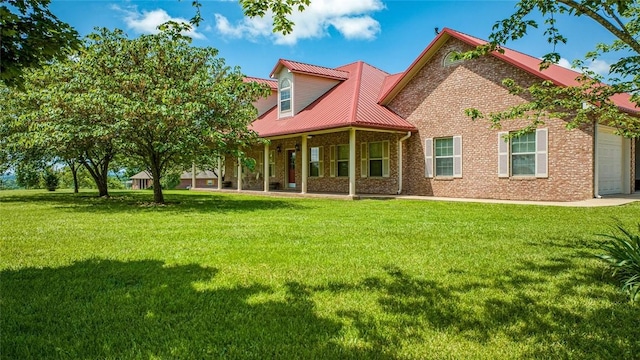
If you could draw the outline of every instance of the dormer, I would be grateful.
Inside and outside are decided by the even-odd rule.
[[[255,106],[258,112],[258,117],[259,117],[272,108],[277,105],[278,86],[277,81],[268,79],[264,79],[252,77],[245,77],[242,81],[249,82],[254,82],[267,85],[272,90],[269,96],[258,99],[253,105]]]
[[[328,68],[281,59],[276,65],[271,73],[271,77],[277,81],[278,87],[278,119],[293,117],[342,81],[348,79],[349,73],[345,71]]]

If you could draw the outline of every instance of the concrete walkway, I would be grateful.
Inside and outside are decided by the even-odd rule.
[[[321,198],[347,200],[370,199],[398,199],[430,201],[468,202],[481,203],[506,204],[550,206],[575,207],[592,207],[617,206],[640,201],[640,191],[630,195],[613,195],[579,201],[568,202],[544,201],[528,201],[508,200],[442,197],[424,196],[398,195],[359,194],[354,197],[348,195],[331,193],[310,193],[302,194],[298,192],[288,191],[269,191],[269,192],[250,190],[244,190],[240,192],[234,189],[223,189],[193,188],[192,191],[213,192],[219,192],[260,196],[281,197],[310,198]]]

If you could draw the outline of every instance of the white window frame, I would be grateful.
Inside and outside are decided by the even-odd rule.
[[[275,170],[276,157],[275,156],[275,150],[270,150],[269,153],[269,177],[273,178],[276,177]]]
[[[462,136],[458,135],[445,137],[431,138],[425,139],[425,177],[430,178],[463,178],[463,153],[462,149],[463,145]],[[437,140],[442,139],[447,139],[450,138],[453,140],[453,155],[448,157],[453,157],[453,168],[452,175],[439,175],[435,174],[436,166],[435,145]],[[441,155],[437,158],[443,158]]]
[[[280,85],[279,98],[279,108],[281,113],[293,111],[292,110],[292,83],[290,79],[286,78],[281,81]],[[287,98],[283,98],[283,92],[288,90],[289,97]],[[288,101],[289,107],[286,109],[283,108],[283,102],[286,102],[284,101]]]
[[[324,161],[323,156],[324,158],[323,148],[322,146],[319,146],[315,147],[309,147],[309,177],[323,177],[324,175]],[[318,165],[318,175],[311,175],[311,171],[313,167],[314,166],[311,165],[315,163],[319,164]],[[312,150],[313,149],[318,149],[318,159],[317,161],[313,161]]]
[[[512,175],[512,163],[513,155],[511,150],[512,146],[512,141],[508,137],[510,132],[498,132],[498,177],[503,178],[515,177],[516,178],[530,177],[541,178],[548,178],[548,129],[544,128],[535,130],[535,152],[530,152],[526,154],[534,154],[535,168],[534,173],[529,175]],[[519,155],[526,153],[518,153]]]
[[[349,167],[349,156],[345,159],[339,159],[339,155],[340,153],[339,149],[345,146],[348,150],[350,145],[346,144],[340,144],[335,146],[335,176],[338,177],[347,177],[349,176],[348,171],[346,175],[339,175],[340,162],[341,163],[346,163],[347,165],[347,170]]]
[[[385,178],[390,176],[390,143],[387,139],[382,141],[370,142],[361,142],[361,177]],[[371,175],[371,161],[382,161],[382,175]],[[370,147],[373,144],[381,144],[382,150],[382,154],[380,158],[371,158]]]

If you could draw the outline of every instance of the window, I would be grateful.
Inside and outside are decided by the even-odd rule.
[[[498,135],[498,177],[534,177],[543,178],[548,177],[548,129],[537,129],[535,132],[529,133],[516,138],[507,139],[509,132],[500,132]]]
[[[289,79],[285,79],[281,82],[280,89],[280,110],[281,112],[285,112],[291,110],[291,83]]]
[[[535,176],[535,164],[536,144],[535,133],[530,133],[511,139],[511,176]]]
[[[349,177],[349,145],[338,145],[334,148],[336,148],[336,172],[338,177]]]
[[[433,138],[427,138],[425,141],[425,177],[445,177],[462,178],[462,136],[451,136],[453,137]]]
[[[463,59],[455,59],[456,53],[457,52],[452,51],[448,53],[444,56],[443,62],[443,66],[451,66],[456,65],[461,63],[465,60]]]
[[[273,150],[272,149],[269,153],[269,176],[271,177],[275,177],[275,151]]]
[[[349,145],[330,145],[330,156],[329,173],[331,177],[339,176],[340,177],[349,177]]]
[[[389,141],[383,141],[381,142],[361,143],[361,177],[388,177],[390,165],[389,162]]]
[[[452,177],[454,164],[453,137],[447,138],[440,138],[434,140],[435,148],[435,176],[441,176]]]
[[[208,179],[207,181],[207,185],[211,186],[212,184],[213,186],[213,180],[212,179]]]
[[[310,156],[309,171],[309,176],[314,177],[319,177],[323,176],[323,151],[322,147],[311,147],[309,152]]]

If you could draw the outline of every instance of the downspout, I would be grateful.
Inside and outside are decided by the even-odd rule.
[[[601,198],[601,195],[599,193],[599,162],[598,158],[599,154],[598,143],[598,123],[599,122],[595,121],[594,130],[594,152],[593,150],[594,158],[593,162],[594,166],[594,185],[593,192],[594,198]]]
[[[402,152],[402,145],[404,141],[411,137],[412,133],[409,131],[406,136],[405,136],[398,141],[398,152],[397,150],[398,156],[398,189],[397,193],[399,196],[402,192],[403,186],[402,178],[403,179],[403,170],[402,157],[403,159]]]

